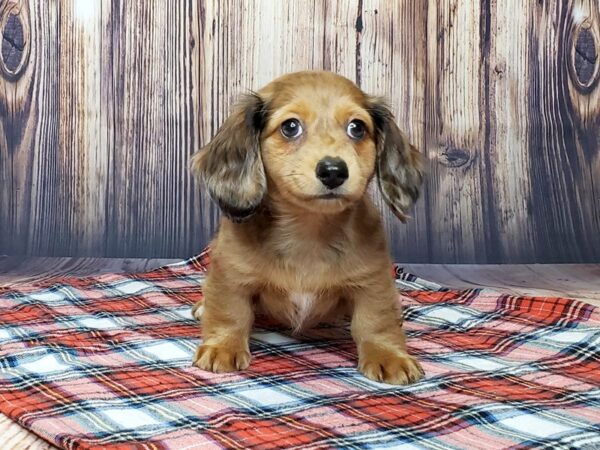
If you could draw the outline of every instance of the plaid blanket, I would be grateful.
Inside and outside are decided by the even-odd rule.
[[[201,298],[201,285],[208,257],[206,253],[187,261],[138,275],[109,275],[80,279],[62,277],[34,285],[13,286],[0,292],[0,411],[30,430],[62,448],[235,449],[316,448],[393,449],[600,448],[600,311],[589,305],[569,299],[516,297],[485,290],[451,291],[396,269],[397,286],[404,291],[402,296],[409,347],[422,363],[427,377],[406,388],[371,382],[356,371],[357,355],[347,328],[322,327],[298,337],[267,323],[258,323],[250,344],[254,359],[248,371],[230,374],[211,374],[191,366],[192,354],[199,342],[199,328],[190,315],[190,306]]]

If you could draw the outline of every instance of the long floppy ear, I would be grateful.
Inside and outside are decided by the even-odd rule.
[[[244,221],[256,213],[261,204],[267,188],[266,177],[260,153],[260,135],[266,121],[267,111],[265,103],[256,93],[246,95],[236,104],[232,113],[226,120],[210,143],[191,157],[191,171],[205,183],[211,197],[218,205],[224,215],[236,222]]]
[[[409,218],[407,214],[410,207],[418,198],[424,175],[424,169],[423,158],[417,149],[409,143],[406,137],[397,126],[392,113],[387,105],[381,99],[374,98],[370,99],[369,111],[373,119],[376,129],[377,156],[376,169],[379,189],[385,201],[400,221],[405,222]]]

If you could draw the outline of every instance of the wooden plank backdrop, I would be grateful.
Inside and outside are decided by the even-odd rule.
[[[188,157],[214,134],[240,93],[258,88],[284,72],[308,69],[327,69],[349,77],[370,93],[388,96],[400,125],[429,160],[429,176],[410,223],[402,226],[385,208],[376,192],[396,259],[409,262],[600,262],[600,0],[479,1],[443,0],[354,0],[335,2],[323,0],[179,0],[174,2],[109,0],[0,0],[1,51],[0,56],[0,253],[18,255],[138,257],[186,257],[205,245],[216,228],[218,213],[188,172]]]

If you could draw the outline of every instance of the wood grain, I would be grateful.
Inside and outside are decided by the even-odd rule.
[[[197,122],[198,104],[198,79],[195,75],[199,69],[198,46],[203,46],[199,36],[197,2],[187,0],[169,4],[162,2],[112,2],[108,24],[111,60],[109,66],[110,71],[104,78],[107,82],[104,104],[108,105],[111,126],[108,130],[107,140],[114,153],[109,177],[105,252],[94,255],[160,256],[188,254],[201,248],[200,239],[205,232],[191,223],[192,200],[195,194],[186,161],[199,143]]]
[[[487,262],[504,262],[514,260],[514,255],[521,255],[522,260],[535,260],[534,234],[536,230],[532,227],[530,163],[527,141],[531,128],[531,123],[524,119],[528,114],[529,85],[528,80],[535,67],[528,64],[531,41],[529,26],[532,16],[531,2],[516,0],[507,0],[504,8],[497,8],[494,14],[489,14],[482,23],[486,28],[484,35],[486,51],[481,55],[484,59],[486,111],[486,136],[483,157],[486,175],[481,181],[486,184],[488,194],[485,203],[489,211],[484,220],[488,223],[488,234],[486,238],[488,253]]]
[[[58,448],[49,443],[10,419],[6,416],[0,413],[0,437],[2,441],[2,450],[49,450],[56,449]]]
[[[426,148],[431,164],[428,194],[429,219],[428,238],[431,251],[431,260],[442,262],[458,261],[471,262],[483,262],[494,258],[493,246],[496,242],[490,229],[495,223],[494,210],[488,190],[492,187],[486,178],[486,136],[488,124],[486,120],[489,111],[485,65],[481,61],[489,46],[485,28],[490,6],[485,2],[463,2],[455,0],[429,1],[427,39],[427,65],[425,103],[426,113],[425,118]]]
[[[531,32],[540,37],[532,49],[531,62],[538,69],[530,75],[528,119],[533,128],[529,135],[528,147],[532,170],[531,176],[532,192],[531,199],[537,259],[556,262],[558,254],[569,260],[591,261],[600,254],[600,187],[597,182],[600,169],[600,93],[597,89],[581,90],[573,83],[572,70],[574,46],[572,38],[575,31],[585,23],[598,35],[600,20],[597,2],[573,0],[568,2],[555,1],[537,5],[532,20]]]
[[[401,266],[408,272],[417,274],[421,277],[447,287],[458,289],[469,288],[488,288],[514,295],[537,296],[554,296],[578,299],[596,306],[600,307],[600,265],[596,264],[524,264],[520,265],[508,264],[499,265],[481,264],[405,264]]]
[[[81,277],[98,275],[106,273],[136,273],[148,271],[172,263],[179,262],[179,259],[128,258],[103,258],[81,257],[41,257],[13,256],[0,258],[0,286],[5,286],[16,283],[27,283],[67,274],[71,276]]]
[[[307,69],[333,70],[357,82],[365,91],[387,97],[401,127],[428,158],[430,174],[410,224],[402,225],[387,211],[376,191],[372,193],[381,209],[395,258],[417,262],[600,262],[600,6],[596,0],[498,1],[420,0],[282,1],[184,0],[170,4],[156,0],[140,2],[68,0],[62,1],[0,0],[0,253],[15,255],[181,257],[195,253],[208,242],[218,223],[218,211],[190,176],[187,166],[190,155],[211,139],[239,94],[259,87],[284,72]]]

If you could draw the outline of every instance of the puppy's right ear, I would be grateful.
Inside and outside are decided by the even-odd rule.
[[[236,104],[232,113],[219,130],[211,142],[193,156],[191,160],[191,172],[204,182],[212,199],[216,202],[224,215],[236,222],[241,222],[251,217],[258,209],[261,204],[267,188],[266,177],[260,153],[260,135],[268,117],[265,102],[255,93],[246,95]]]

